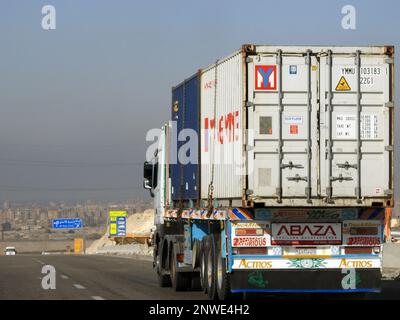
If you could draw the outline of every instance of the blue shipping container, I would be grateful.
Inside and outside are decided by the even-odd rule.
[[[190,139],[186,137],[186,141],[179,141],[178,136],[182,129],[191,129],[196,132],[197,142],[197,147],[196,154],[187,154],[188,157],[193,156],[197,157],[195,163],[182,164],[177,157],[177,164],[172,164],[170,173],[172,189],[172,200],[187,200],[191,199],[195,200],[199,199],[200,183],[199,160],[200,130],[200,103],[199,80],[199,74],[194,75],[172,89],[172,112],[173,130],[178,131],[174,134],[171,134],[171,139],[178,139],[178,141],[171,141],[171,146],[177,144],[177,150]]]

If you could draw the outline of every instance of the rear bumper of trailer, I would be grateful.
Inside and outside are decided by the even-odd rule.
[[[381,292],[381,269],[328,269],[326,270],[234,270],[231,274],[231,292],[288,292],[298,293],[303,292],[327,293],[366,292],[372,292],[377,293]]]

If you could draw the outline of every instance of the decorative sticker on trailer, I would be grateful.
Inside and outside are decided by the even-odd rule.
[[[231,237],[232,247],[265,247],[271,245],[270,236],[270,226],[269,222],[233,222],[231,226]]]
[[[346,268],[362,269],[381,268],[381,259],[377,257],[378,258],[359,259],[361,258],[303,258],[283,259],[254,258],[235,258],[234,256],[233,261],[232,269],[252,270],[271,269],[348,269]]]
[[[368,246],[378,246],[382,243],[381,236],[381,232],[382,226],[381,221],[377,220],[356,220],[352,221],[343,221],[343,244],[357,246],[355,245]]]
[[[255,66],[255,89],[258,90],[276,90],[277,85],[276,66],[277,65],[259,65]]]
[[[314,244],[341,244],[341,223],[272,223],[271,234],[271,241],[272,245],[291,245]]]

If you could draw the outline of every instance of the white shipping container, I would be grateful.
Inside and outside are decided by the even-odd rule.
[[[213,197],[218,198],[241,198],[243,193],[245,168],[244,167],[243,132],[243,103],[244,99],[243,72],[243,52],[238,52],[218,62],[214,65],[202,71],[201,76],[201,131],[201,198],[207,199],[211,181],[214,188]]]
[[[212,186],[214,199],[244,201],[249,204],[258,202],[268,206],[393,206],[393,70],[393,47],[387,46],[350,47],[332,46],[243,46],[242,50],[201,71],[201,199],[207,199]]]

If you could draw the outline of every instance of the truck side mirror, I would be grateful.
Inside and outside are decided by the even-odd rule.
[[[151,181],[147,179],[144,179],[143,182],[143,188],[145,189],[149,189],[151,190],[152,188]]]
[[[150,162],[146,161],[145,160],[144,165],[143,178],[144,176],[143,184],[143,188],[146,189],[151,190],[153,187],[152,183],[153,179],[153,164]]]

